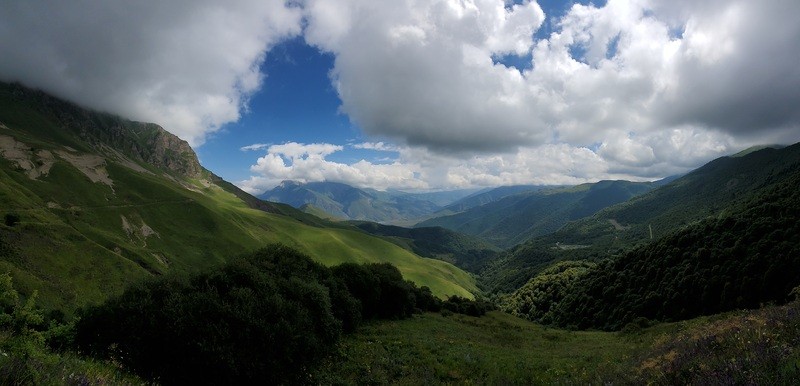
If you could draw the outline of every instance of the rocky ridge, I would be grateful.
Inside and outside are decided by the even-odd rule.
[[[97,152],[118,159],[118,155],[113,153],[119,152],[132,160],[148,164],[161,170],[184,177],[200,177],[203,170],[194,151],[187,142],[170,133],[157,124],[129,121],[116,115],[89,110],[48,95],[41,91],[29,89],[19,84],[6,84],[2,86],[8,89],[15,99],[26,101],[40,112],[53,117],[63,131],[74,134],[93,147]],[[108,147],[114,150],[109,151]]]

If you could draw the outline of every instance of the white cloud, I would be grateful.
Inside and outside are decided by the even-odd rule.
[[[687,129],[697,135],[722,136],[724,132],[751,143],[772,137],[784,142],[800,141],[800,72],[796,71],[800,58],[800,24],[795,20],[800,11],[800,2],[792,0],[724,1],[609,0],[603,7],[575,4],[561,19],[550,20],[555,32],[546,39],[535,41],[532,37],[545,18],[535,1],[509,7],[501,0],[411,0],[386,3],[351,0],[308,0],[304,6],[308,24],[305,34],[307,41],[336,56],[332,79],[342,101],[342,110],[369,134],[388,136],[408,144],[445,152],[512,151],[517,148],[564,142],[580,147],[604,142],[606,155],[613,150],[634,152],[616,155],[620,162],[654,164],[667,162],[661,152],[648,150],[634,142],[616,143],[620,132],[648,139]],[[532,56],[532,69],[521,72],[492,61],[494,57],[511,53]],[[720,152],[713,148],[703,158]]]
[[[251,94],[260,88],[263,76],[258,70],[267,50],[282,39],[301,32],[301,9],[288,7],[283,0],[196,1],[192,0],[161,1],[157,0],[131,1],[121,0],[68,2],[53,0],[4,2],[0,18],[0,50],[4,58],[0,61],[0,79],[21,82],[93,108],[120,114],[133,119],[155,122],[194,145],[202,144],[206,135],[226,123],[238,120]]]
[[[390,188],[425,189],[425,182],[415,178],[413,167],[396,162],[389,164],[376,164],[363,160],[349,164],[335,162],[325,159],[331,154],[343,150],[343,146],[328,144],[303,144],[291,142],[281,145],[274,145],[269,147],[266,155],[257,159],[256,164],[252,165],[250,169],[256,175],[245,181],[240,182],[239,186],[243,189],[254,194],[259,194],[275,186],[284,180],[294,180],[303,182],[324,181],[341,182],[361,187],[369,187],[384,190]]]
[[[247,145],[247,146],[240,147],[240,151],[254,151],[268,148],[271,144],[256,143],[256,144]]]
[[[536,108],[527,104],[528,87],[519,71],[492,63],[492,56],[510,53],[526,54],[533,43],[532,36],[545,17],[537,3],[527,3],[508,9],[502,0],[454,1],[415,0],[391,2],[367,2],[343,0],[308,0],[305,6],[308,23],[305,35],[307,41],[335,55],[335,66],[332,73],[334,85],[342,101],[342,109],[369,134],[380,134],[402,139],[411,144],[420,144],[439,149],[466,148],[496,149],[522,143],[541,142],[549,139],[549,134],[529,130],[530,125],[542,121]]]
[[[268,154],[280,155],[288,158],[292,160],[307,158],[323,158],[328,155],[343,150],[343,146],[329,144],[325,143],[303,144],[291,142],[279,145],[271,145],[268,149]]]
[[[399,150],[396,146],[382,142],[365,142],[363,143],[353,144],[351,147],[355,149],[374,150],[378,151],[395,152]]]
[[[646,137],[630,137],[623,134],[614,140],[600,145],[596,151],[583,147],[577,147],[562,143],[519,148],[516,152],[496,154],[479,154],[465,158],[433,152],[423,147],[394,147],[399,155],[387,164],[378,164],[365,160],[349,163],[331,161],[326,157],[344,148],[336,145],[291,143],[273,146],[251,166],[252,177],[237,184],[249,193],[260,194],[274,187],[284,180],[294,180],[304,182],[331,181],[384,190],[389,188],[422,191],[524,184],[558,185],[591,182],[603,179],[650,180],[688,171],[699,164],[721,155],[731,145],[729,136],[699,133],[687,129]]]
[[[207,0],[70,2],[43,0],[6,2],[0,15],[0,79],[19,81],[91,107],[161,124],[196,146],[224,123],[238,120],[251,95],[261,87],[264,75],[259,68],[270,48],[288,37],[302,35],[307,42],[335,56],[330,79],[341,100],[341,111],[368,135],[394,141],[352,144],[349,148],[390,152],[391,161],[335,162],[328,158],[346,147],[329,144],[252,144],[241,151],[267,150],[251,169],[255,175],[243,184],[253,192],[284,179],[341,181],[361,186],[425,189],[525,183],[567,183],[609,178],[651,178],[685,171],[711,159],[757,143],[786,143],[800,141],[800,50],[796,49],[800,38],[800,2],[793,0],[610,0],[602,7],[574,4],[563,17],[546,16],[535,0],[515,4],[502,0],[413,0],[387,1],[339,0],[241,0],[222,3]],[[509,54],[533,58],[524,72],[496,61]],[[545,21],[554,32],[544,39],[533,39]]]

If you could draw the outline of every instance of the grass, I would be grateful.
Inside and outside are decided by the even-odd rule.
[[[800,352],[795,351],[800,343],[800,303],[796,302],[782,307],[769,307],[753,311],[740,311],[675,323],[664,323],[646,328],[631,327],[622,332],[572,331],[553,329],[496,311],[479,318],[460,315],[423,314],[407,320],[371,324],[344,339],[336,354],[328,359],[315,376],[318,383],[329,384],[569,384],[792,384],[800,375]]]
[[[322,383],[384,384],[388,383],[411,384],[466,383],[493,384],[548,384],[569,379],[578,383],[599,383],[603,380],[615,377],[621,366],[650,337],[629,339],[612,333],[594,332],[574,332],[551,329],[499,312],[491,312],[480,318],[454,314],[447,316],[430,313],[417,316],[414,319],[370,325],[344,341],[337,356],[331,359],[319,376]]]
[[[121,369],[118,364],[81,357],[71,353],[54,353],[44,348],[5,333],[0,333],[0,383],[7,385],[135,385],[145,385],[149,383]]]

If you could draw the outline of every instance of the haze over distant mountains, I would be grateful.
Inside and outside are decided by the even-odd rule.
[[[259,196],[261,199],[288,204],[308,212],[342,220],[363,220],[391,224],[401,224],[408,225],[441,209],[443,206],[474,193],[476,189],[461,190],[427,193],[409,193],[397,191],[381,191],[370,189],[359,189],[346,184],[334,182],[320,182],[302,183],[291,181],[284,181],[278,186]]]
[[[525,241],[533,237],[554,232],[567,222],[588,216],[604,208],[627,200],[663,184],[668,180],[656,182],[605,181],[568,187],[539,186],[531,185],[507,186],[476,191],[470,190],[418,194],[392,191],[384,192],[368,189],[360,189],[342,183],[330,182],[301,183],[292,181],[284,181],[277,187],[261,195],[260,199],[284,203],[316,216],[337,220],[358,220],[406,226],[427,227],[442,227],[464,234],[479,237],[499,247],[506,248]]]
[[[631,198],[649,191],[663,184],[663,182],[600,181],[600,182],[569,187],[530,187],[526,190],[522,188],[500,188],[496,194],[497,199],[488,201],[484,204],[470,207],[461,202],[470,203],[470,199],[460,201],[448,207],[449,211],[462,207],[466,210],[452,214],[445,213],[420,223],[416,226],[441,226],[459,232],[480,237],[498,246],[506,248],[520,243],[534,237],[554,232],[570,221],[589,216],[606,207],[626,201]],[[510,193],[503,197],[500,192]],[[510,194],[519,189],[520,193]],[[483,197],[488,200],[495,197]]]

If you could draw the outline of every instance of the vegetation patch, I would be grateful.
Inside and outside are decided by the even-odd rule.
[[[168,384],[249,384],[265,382],[272,384],[310,382],[310,370],[331,353],[343,333],[355,331],[362,320],[392,320],[406,318],[415,313],[446,308],[452,312],[469,312],[479,316],[487,311],[486,304],[455,297],[442,303],[427,287],[420,288],[405,279],[395,267],[388,264],[346,264],[330,269],[315,262],[309,257],[287,247],[276,245],[236,259],[217,269],[186,277],[171,275],[137,284],[104,304],[84,311],[75,328],[75,341],[79,350],[103,360],[111,360],[147,379]]]

